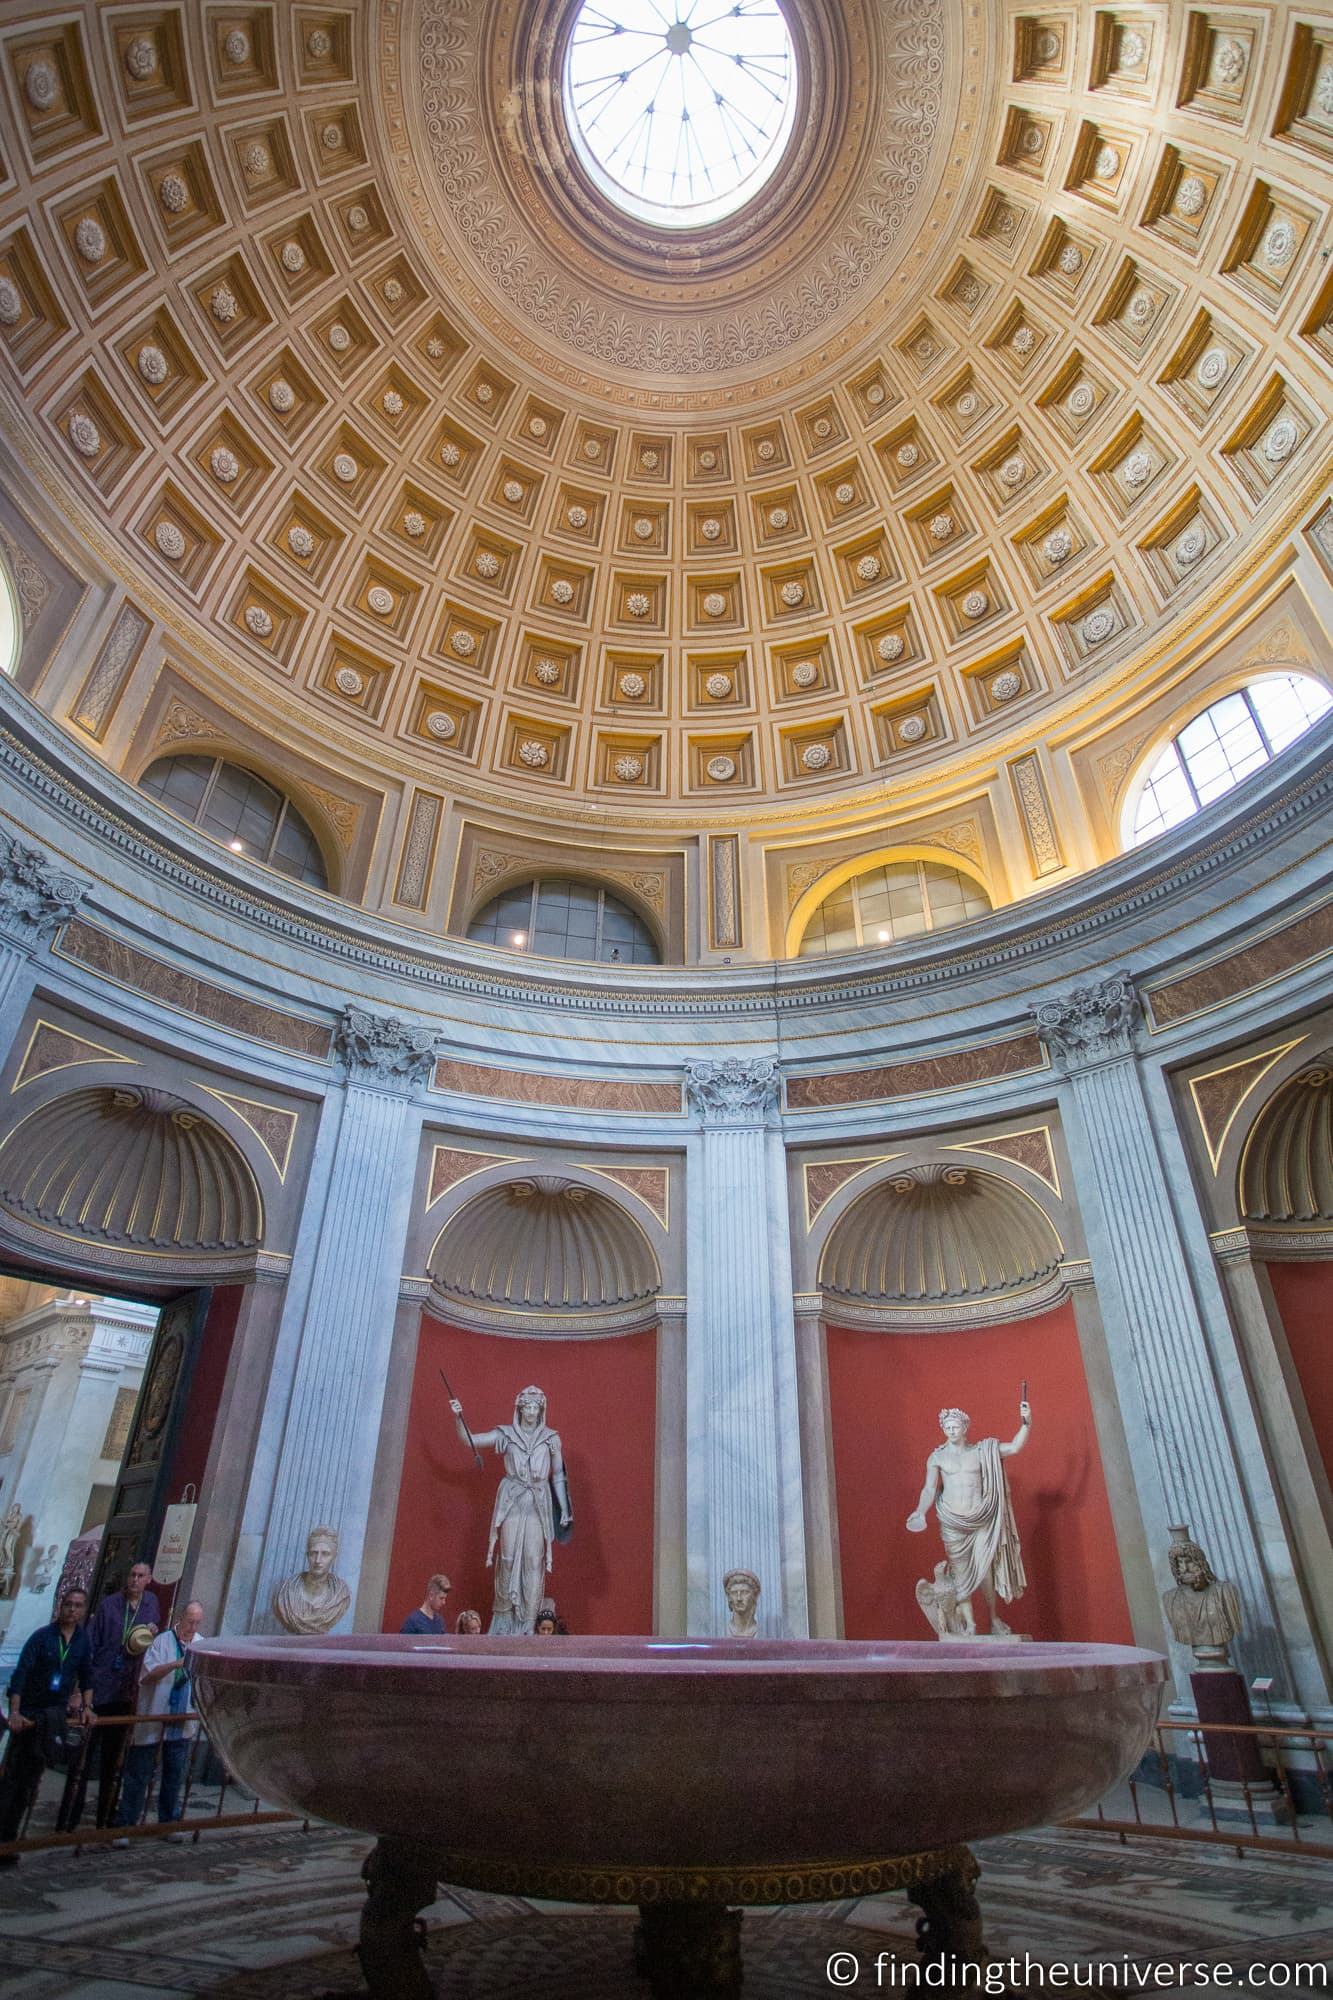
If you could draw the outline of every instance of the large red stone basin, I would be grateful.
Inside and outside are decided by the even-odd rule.
[[[1149,1741],[1166,1664],[1154,1654],[1118,1646],[983,1643],[682,1640],[643,1638],[426,1638],[357,1635],[319,1640],[264,1636],[198,1640],[192,1649],[197,1705],[230,1765],[264,1800],[377,1835],[403,1837],[461,1854],[575,1868],[777,1867],[888,1858],[1019,1829],[1089,1806],[1135,1765]]]

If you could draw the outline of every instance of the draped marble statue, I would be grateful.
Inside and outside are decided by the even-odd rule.
[[[1019,1403],[1020,1428],[1010,1443],[991,1438],[970,1442],[968,1413],[953,1407],[941,1410],[939,1420],[947,1441],[930,1452],[918,1505],[905,1524],[910,1532],[924,1532],[929,1507],[935,1503],[955,1602],[949,1607],[950,1620],[969,1633],[976,1628],[970,1599],[979,1588],[988,1608],[991,1633],[1002,1637],[1012,1630],[996,1612],[996,1597],[1009,1604],[1023,1594],[1026,1580],[1003,1461],[1021,1450],[1029,1434],[1032,1417],[1026,1398]]]
[[[559,1509],[558,1528],[567,1534],[573,1522],[560,1436],[546,1424],[546,1399],[539,1387],[528,1386],[516,1398],[512,1422],[481,1433],[470,1433],[457,1397],[450,1400],[460,1439],[477,1450],[493,1448],[505,1466],[493,1506],[486,1563],[495,1570],[493,1610],[489,1630],[492,1634],[533,1633],[541,1605],[558,1527],[552,1497]]]

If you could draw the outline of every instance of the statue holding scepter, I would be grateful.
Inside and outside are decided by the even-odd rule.
[[[963,1631],[975,1631],[971,1597],[979,1587],[988,1608],[991,1634],[1004,1637],[1012,1630],[996,1612],[996,1597],[1009,1604],[1023,1594],[1026,1580],[1003,1462],[1022,1449],[1030,1433],[1031,1415],[1025,1384],[1019,1406],[1020,1428],[1008,1444],[989,1437],[977,1443],[969,1442],[970,1417],[954,1406],[940,1411],[939,1420],[946,1442],[930,1452],[919,1502],[905,1524],[910,1532],[924,1532],[929,1507],[935,1503],[956,1599],[956,1613]]]
[[[558,1532],[551,1494],[559,1508],[558,1526],[563,1540],[574,1523],[559,1435],[546,1425],[546,1399],[540,1388],[531,1385],[518,1393],[512,1422],[478,1434],[469,1431],[458,1398],[449,1399],[460,1439],[475,1450],[493,1448],[505,1464],[492,1513],[486,1563],[496,1571],[490,1634],[533,1633],[552,1562],[552,1548]]]

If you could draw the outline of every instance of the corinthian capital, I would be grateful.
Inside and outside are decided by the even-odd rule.
[[[780,1079],[777,1061],[771,1058],[745,1059],[730,1057],[720,1061],[705,1059],[686,1061],[685,1080],[688,1098],[704,1117],[722,1122],[747,1122],[759,1119],[777,1102]]]
[[[352,1081],[406,1090],[429,1075],[434,1059],[434,1038],[430,1030],[409,1027],[395,1017],[382,1016],[365,1009],[348,1006],[335,1030],[334,1046]]]
[[[1041,1004],[1035,1011],[1036,1026],[1053,1053],[1070,1068],[1130,1052],[1140,1005],[1131,975],[1121,972],[1092,985],[1072,989],[1066,997]]]
[[[0,931],[16,943],[32,944],[49,935],[76,913],[77,906],[86,890],[75,878],[59,873],[44,854],[4,835],[0,835]]]

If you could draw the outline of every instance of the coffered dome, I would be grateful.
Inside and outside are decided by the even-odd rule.
[[[990,793],[967,853],[995,901],[1114,846],[1119,790],[1183,680],[1186,635],[1223,646],[1310,548],[1303,535],[1326,473],[1332,285],[1320,258],[1333,132],[1333,43],[1293,9],[1001,12],[967,0],[782,0],[795,111],[739,207],[668,227],[616,199],[570,120],[576,0],[373,0],[352,9],[278,5],[7,10],[0,69],[12,114],[0,185],[0,403],[15,475],[10,564],[48,545],[92,592],[79,629],[99,632],[96,670],[67,622],[25,645],[19,680],[133,782],[163,753],[219,755],[283,780],[341,859],[331,881],[465,931],[475,842],[538,820],[546,836],[673,849],[729,822],[807,844],[832,825],[881,850],[894,824],[931,849],[940,809]],[[763,888],[772,950],[804,889],[783,851]],[[1096,792],[1062,833],[1060,797]]]

